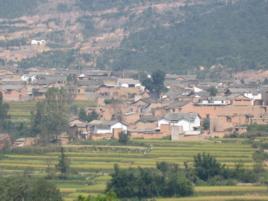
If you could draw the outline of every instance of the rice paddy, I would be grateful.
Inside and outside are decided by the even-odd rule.
[[[53,179],[51,182],[55,183],[63,194],[66,201],[73,201],[80,195],[96,195],[105,191],[106,185],[110,178],[109,174],[112,172],[114,164],[119,164],[120,168],[137,167],[154,167],[157,162],[165,161],[179,164],[182,168],[185,161],[192,165],[193,156],[201,152],[209,153],[217,157],[218,160],[230,167],[234,167],[235,164],[242,162],[246,168],[252,168],[254,164],[252,158],[254,151],[251,145],[242,140],[226,140],[219,144],[213,141],[195,142],[180,142],[174,143],[167,140],[142,140],[137,142],[144,143],[144,146],[128,146],[94,145],[69,145],[65,146],[66,154],[70,162],[71,168],[73,173],[70,179],[66,180]],[[54,148],[43,153],[36,152],[20,152],[3,154],[0,161],[0,165],[1,173],[5,175],[24,174],[29,174],[39,176],[45,176],[48,165],[53,166],[57,163],[59,153]],[[195,187],[195,195],[190,198],[172,198],[158,199],[163,201],[184,200],[194,201],[201,200],[268,200],[268,189],[264,186],[253,186],[199,186]]]

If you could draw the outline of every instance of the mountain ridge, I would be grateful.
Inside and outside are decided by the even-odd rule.
[[[118,0],[114,1],[80,0],[61,0],[56,2],[51,0],[25,0],[23,4],[28,5],[30,1],[35,7],[28,16],[23,15],[23,12],[29,13],[27,9],[14,14],[14,19],[10,16],[4,18],[0,14],[0,25],[2,29],[0,33],[0,59],[4,65],[17,65],[22,68],[35,67],[74,67],[82,66],[86,68],[104,68],[123,69],[127,68],[144,70],[157,69],[165,69],[178,72],[196,69],[200,66],[208,67],[218,64],[235,69],[252,68],[265,68],[268,62],[265,58],[267,29],[265,20],[268,4],[266,0],[257,0],[253,3],[248,0],[216,0],[170,0],[166,1],[160,0],[148,1],[140,0],[124,1]],[[32,47],[29,42],[33,39],[43,39],[47,41],[47,47]],[[248,34],[234,32],[233,26],[247,30]],[[249,54],[249,45],[255,48],[252,55]],[[242,14],[249,11],[254,13],[247,17]],[[243,47],[242,39],[249,41]],[[227,30],[221,30],[221,26],[227,26]],[[11,0],[18,3],[17,8],[21,0]],[[248,21],[243,21],[244,16]],[[261,41],[257,37],[262,37]]]

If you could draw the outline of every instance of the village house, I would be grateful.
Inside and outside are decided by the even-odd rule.
[[[119,87],[128,88],[142,88],[142,86],[140,82],[140,81],[132,79],[119,79],[117,80],[117,84]]]
[[[222,106],[231,104],[231,101],[225,98],[226,97],[221,97],[217,96],[219,97],[211,97],[203,99],[204,98],[200,98],[196,104],[196,105],[205,106]]]
[[[158,125],[158,118],[154,117],[156,116],[150,115],[144,115],[140,116],[139,120],[135,123],[134,127],[136,128],[134,129],[141,130],[156,130]]]
[[[30,137],[26,137],[28,138],[22,138],[16,139],[14,143],[13,142],[13,147],[27,147],[35,145],[38,143],[38,139],[36,138]]]
[[[0,85],[0,92],[2,93],[3,99],[3,100],[8,102],[9,101],[24,101],[29,100],[29,97],[26,85],[24,82],[5,82]]]
[[[41,46],[42,45],[46,45],[47,42],[44,40],[37,40],[33,39],[32,41],[31,39],[31,45]]]
[[[97,94],[96,92],[99,87],[103,84],[103,81],[101,80],[78,80],[77,83],[77,85],[75,89],[75,100],[79,101],[90,100],[94,100],[94,102],[97,98]]]
[[[171,136],[175,134],[184,135],[200,135],[201,133],[201,120],[198,114],[196,113],[170,113],[166,115],[161,119],[158,122],[158,129],[159,127],[161,133],[169,133]]]
[[[71,138],[80,140],[84,140],[88,139],[89,135],[88,136],[87,123],[82,121],[81,121],[77,119],[75,119],[71,121],[70,120],[69,125],[68,133],[71,137]]]
[[[249,125],[255,122],[260,122],[265,118],[263,118],[267,112],[267,107],[263,106],[259,104],[255,104],[256,102],[249,98],[242,95],[232,95],[227,97],[229,98],[228,104],[198,104],[191,102],[181,107],[181,111],[186,113],[195,112],[199,114],[202,119],[209,119],[210,123],[210,133],[213,135],[222,136],[229,133],[231,129],[237,126]]]
[[[94,120],[88,124],[88,130],[90,134],[90,138],[91,140],[106,139],[110,139],[114,138],[115,139],[119,139],[119,135],[122,133],[127,134],[128,128],[127,126],[120,122],[116,121],[106,121]]]

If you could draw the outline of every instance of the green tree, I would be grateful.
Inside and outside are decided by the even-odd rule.
[[[89,122],[97,119],[98,118],[98,114],[94,111],[88,114],[86,113],[85,109],[81,108],[79,112],[79,118],[81,121],[85,121]]]
[[[211,178],[218,175],[222,175],[224,171],[225,168],[223,164],[222,166],[221,163],[217,161],[215,157],[214,157],[209,154],[204,153],[200,154],[200,152],[198,155],[194,156],[194,163],[193,165],[196,176],[202,180],[206,181]]]
[[[35,134],[39,134],[43,142],[46,143],[50,142],[52,140],[57,139],[58,135],[65,131],[67,129],[68,121],[67,97],[66,92],[63,88],[59,89],[55,88],[51,88],[46,92],[46,97],[44,101],[38,103],[36,107],[36,111],[32,114],[32,132]]]
[[[59,191],[54,184],[49,183],[43,179],[38,179],[40,180],[34,180],[33,183],[30,197],[32,201],[61,201],[63,200]]]
[[[121,132],[119,135],[119,140],[118,140],[120,144],[126,145],[127,143],[128,145],[129,139],[129,134],[127,133]]]
[[[160,70],[157,70],[153,72],[150,78],[143,75],[144,76],[140,76],[141,82],[143,86],[145,86],[146,89],[149,90],[150,93],[153,98],[158,99],[160,97],[161,93],[162,92],[166,89],[164,84],[165,78],[165,74],[164,72]]]
[[[75,201],[119,201],[119,200],[116,195],[115,193],[108,193],[104,195],[92,196],[85,197],[83,196],[79,196],[77,200]]]
[[[235,178],[241,182],[249,183],[253,183],[257,181],[257,176],[255,172],[251,170],[247,170],[242,163],[237,163],[239,164],[236,164],[234,169],[230,170],[230,174],[232,178]]]
[[[63,200],[59,191],[54,184],[50,183],[43,179],[39,179],[28,177],[1,177],[0,180],[0,200],[3,201],[63,201]]]
[[[88,120],[88,116],[85,110],[86,109],[81,108],[79,112],[79,119],[83,121],[87,121]]]
[[[204,121],[203,123],[203,127],[205,130],[209,130],[210,128],[210,118],[207,117]]]
[[[50,159],[47,160],[46,175],[46,179],[53,179],[55,176],[56,171],[55,166],[56,165],[52,164]]]
[[[58,165],[57,163],[56,167],[60,174],[59,178],[62,179],[67,179],[68,175],[70,171],[70,166],[69,161],[65,154],[64,149],[62,146],[60,150],[60,155],[58,161]]]
[[[193,194],[193,188],[192,184],[185,176],[183,171],[180,171],[177,165],[173,164],[159,163],[161,164],[157,164],[157,168],[138,168],[120,169],[116,164],[113,172],[111,181],[107,184],[107,192],[114,192],[121,198],[131,198],[135,197],[139,198],[149,198],[163,196],[161,197],[182,196],[188,196]]]
[[[8,113],[9,109],[9,104],[5,103],[4,104],[3,97],[3,96],[1,92],[0,93],[0,129],[3,129],[4,126],[6,121],[9,119]]]
[[[208,88],[207,90],[210,96],[216,96],[218,92],[217,88],[213,86],[213,87]]]

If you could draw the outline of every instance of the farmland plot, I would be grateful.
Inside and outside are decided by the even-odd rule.
[[[209,153],[216,157],[220,161],[229,167],[233,167],[236,163],[241,162],[248,168],[252,168],[254,164],[252,158],[254,151],[250,144],[245,143],[243,140],[239,141],[228,141],[218,144],[213,141],[197,142],[180,142],[174,143],[167,140],[144,140],[136,142],[144,143],[144,146],[123,146],[101,145],[69,145],[65,146],[66,154],[70,161],[71,168],[73,173],[68,180],[60,180],[55,177],[52,181],[57,184],[63,194],[66,201],[74,200],[79,195],[94,195],[104,192],[106,185],[110,178],[109,174],[112,172],[114,164],[119,164],[120,168],[137,167],[155,167],[155,164],[162,161],[176,163],[183,168],[183,163],[187,161],[191,164],[194,156],[198,153],[203,152]],[[5,175],[24,174],[30,174],[38,176],[45,176],[48,163],[52,168],[57,163],[59,152],[53,149],[48,149],[42,153],[22,151],[7,153],[2,155],[0,162],[1,173]],[[268,189],[264,186],[199,186],[195,188],[195,195],[190,198],[180,198],[158,199],[167,201],[180,200],[187,200],[191,201],[204,200],[268,200]]]

